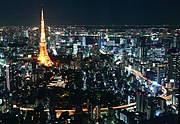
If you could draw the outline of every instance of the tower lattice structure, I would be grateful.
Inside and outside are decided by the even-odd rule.
[[[48,54],[48,52],[46,47],[45,32],[44,23],[44,19],[43,8],[41,11],[41,29],[40,42],[41,40],[40,45],[40,50],[39,55],[37,59],[40,63],[40,64],[45,66],[48,67],[49,67],[53,65],[53,63]]]

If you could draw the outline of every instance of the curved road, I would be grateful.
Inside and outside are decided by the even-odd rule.
[[[138,71],[133,69],[132,68],[132,73],[136,76],[138,76],[142,78],[143,78],[143,79],[148,81],[148,83],[152,83],[153,81],[148,79],[142,75],[143,74]],[[136,105],[136,102],[132,103],[124,105],[112,107],[111,108],[115,109],[119,109],[131,107]],[[172,95],[166,96],[167,91],[164,86],[160,85],[162,86],[162,91],[163,89],[164,93],[165,94],[161,95],[161,98],[168,99],[172,97]],[[69,111],[70,114],[72,114],[76,111],[73,109],[71,110],[56,110],[56,112],[59,116],[62,112]],[[20,110],[33,110],[33,108],[26,108],[20,107]],[[100,108],[100,110],[108,110],[108,108]],[[83,109],[83,111],[87,111],[87,109]],[[44,111],[50,111],[48,109]],[[127,66],[126,69],[128,68]]]
[[[147,80],[149,84],[153,83],[153,81],[149,79],[148,79],[142,75],[143,74],[138,71],[133,69],[132,70],[133,73],[136,77],[137,75],[145,80]],[[162,88],[163,92],[162,96],[166,96],[167,92],[167,91],[164,86],[160,85]]]

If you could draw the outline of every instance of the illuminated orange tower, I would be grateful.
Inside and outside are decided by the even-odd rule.
[[[44,24],[44,20],[43,9],[41,11],[41,33],[40,37],[41,35],[40,40],[41,40],[40,45],[40,52],[38,57],[37,60],[40,61],[40,64],[45,66],[49,67],[53,65],[53,63],[48,54],[46,47],[45,32]]]

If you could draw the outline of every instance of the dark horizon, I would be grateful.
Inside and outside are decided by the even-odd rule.
[[[45,15],[45,25],[51,26],[58,25],[180,25],[180,17],[179,15],[180,11],[178,6],[180,5],[180,1],[176,0],[167,1],[145,0],[147,1],[141,0],[135,0],[137,1],[129,0],[121,0],[123,1],[117,0],[90,0],[92,1],[78,0],[74,1],[70,0],[43,0]],[[5,1],[1,2],[2,7],[0,9],[0,14],[1,18],[0,23],[1,26],[39,26],[40,22],[40,18],[41,0],[33,0],[29,1],[19,0],[14,1],[10,0]]]

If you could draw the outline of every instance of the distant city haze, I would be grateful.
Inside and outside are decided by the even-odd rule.
[[[19,25],[30,26],[38,26],[39,24],[40,14],[41,2],[44,5],[46,25],[75,25],[73,24],[80,25],[102,24],[109,25],[113,24],[122,25],[147,25],[151,24],[156,25],[160,25],[164,24],[171,25],[180,25],[180,8],[179,10],[180,0],[164,0],[166,1],[158,0],[7,0],[3,0],[0,4],[1,4],[0,11],[0,25],[3,26]]]

